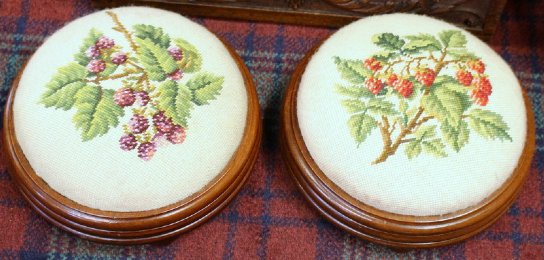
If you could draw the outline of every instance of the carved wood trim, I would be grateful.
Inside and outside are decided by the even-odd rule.
[[[368,15],[397,12],[404,12],[426,14],[450,22],[470,31],[484,40],[488,40],[495,31],[501,13],[507,0],[283,0],[279,1],[269,0],[162,0],[93,0],[94,7],[104,8],[128,5],[144,5],[173,10],[186,15],[256,21],[284,23],[328,27],[339,27]]]

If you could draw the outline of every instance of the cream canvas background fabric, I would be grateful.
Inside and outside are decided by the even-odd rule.
[[[508,65],[486,45],[475,37],[463,31],[468,41],[467,48],[481,57],[487,66],[486,71],[493,86],[493,91],[489,103],[485,108],[501,115],[510,128],[509,133],[513,141],[486,140],[473,131],[470,134],[469,143],[458,153],[447,147],[448,157],[438,159],[425,154],[409,161],[401,148],[384,163],[374,165],[370,164],[381,152],[383,145],[379,130],[374,130],[358,149],[347,126],[349,115],[340,104],[344,97],[336,93],[334,88],[335,84],[343,82],[332,57],[337,56],[346,59],[365,59],[380,50],[371,40],[374,34],[388,32],[401,36],[422,33],[428,33],[434,35],[443,30],[456,28],[443,22],[422,16],[402,14],[394,14],[367,18],[346,26],[330,37],[312,57],[302,78],[298,95],[298,118],[304,141],[316,162],[323,172],[336,184],[357,200],[377,208],[394,213],[420,216],[445,214],[466,208],[480,202],[503,184],[516,166],[524,145],[526,134],[526,113],[519,83]]]
[[[122,211],[138,211],[154,209],[177,202],[200,190],[222,171],[238,147],[244,132],[247,113],[247,97],[242,76],[228,51],[216,37],[203,27],[177,14],[156,9],[136,7],[112,9],[129,30],[136,24],[147,24],[160,27],[173,38],[182,38],[196,46],[203,58],[203,70],[225,77],[220,96],[208,105],[195,108],[190,119],[187,138],[183,144],[160,147],[151,161],[144,161],[137,157],[134,152],[126,152],[119,149],[119,138],[122,134],[122,124],[130,119],[131,114],[128,108],[117,129],[113,128],[105,135],[83,143],[72,121],[74,110],[65,111],[46,108],[38,103],[46,85],[58,68],[70,62],[91,28],[96,28],[115,40],[117,45],[130,46],[121,34],[111,29],[114,25],[110,17],[103,11],[75,20],[54,34],[38,49],[29,62],[22,76],[16,95],[14,110],[16,137],[29,161],[38,175],[42,178],[56,191],[80,204],[101,210]],[[118,89],[117,84],[103,84],[103,88]],[[180,82],[185,82],[191,76],[187,76]]]

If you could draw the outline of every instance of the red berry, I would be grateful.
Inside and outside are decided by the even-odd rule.
[[[178,69],[178,70],[175,71],[171,73],[167,76],[170,80],[176,81],[180,80],[183,76],[183,71],[182,71]]]
[[[145,142],[147,143],[142,143],[138,148],[138,157],[139,157],[143,160],[148,161],[152,158],[155,153],[157,149],[156,144],[152,142]]]
[[[167,134],[167,139],[173,144],[180,144],[184,141],[186,137],[186,133],[184,128],[178,125],[175,125],[172,129],[170,133]]]
[[[171,46],[167,49],[169,53],[174,59],[174,60],[178,61],[182,59],[183,58],[183,54],[181,49],[179,47],[175,46]]]
[[[120,144],[120,148],[125,151],[129,151],[135,149],[137,145],[137,141],[134,135],[130,134],[129,134],[121,137],[119,141]]]
[[[382,67],[382,66],[381,62],[372,57],[367,59],[364,62],[365,67],[373,71],[377,71],[381,69]]]
[[[479,74],[481,74],[485,72],[485,64],[480,60],[472,60],[467,63],[468,67],[475,71]]]
[[[436,77],[436,73],[431,69],[427,68],[416,72],[415,79],[425,86],[428,87],[432,86],[433,82],[434,83]]]
[[[114,96],[114,100],[116,104],[122,107],[130,106],[133,105],[135,101],[135,97],[132,89],[128,88],[121,88],[116,90]]]
[[[462,85],[469,86],[472,84],[473,79],[473,75],[469,72],[465,70],[460,70],[456,72],[457,79]]]
[[[141,115],[135,114],[134,114],[132,118],[130,120],[128,124],[130,129],[133,133],[138,134],[142,133],[147,130],[147,129],[149,126],[148,119]]]
[[[488,78],[486,77],[479,77],[481,78],[476,78],[474,81],[474,87],[475,87],[472,91],[471,96],[474,100],[475,103],[481,106],[483,106],[487,105],[490,96],[492,92],[492,87],[490,82]]]
[[[105,36],[101,36],[97,41],[95,45],[100,49],[108,49],[112,48],[115,44],[114,40],[109,38]]]
[[[139,91],[134,93],[136,100],[140,106],[145,106],[149,103],[150,99],[150,98],[147,92],[145,91]]]
[[[376,95],[377,94],[383,89],[383,84],[379,79],[375,78],[368,78],[365,83],[365,87],[371,91],[369,92],[371,92]]]
[[[105,70],[106,66],[105,62],[102,60],[91,60],[87,66],[88,71],[92,72],[93,73],[99,73]]]
[[[398,80],[398,76],[395,74],[393,74],[389,76],[386,82],[386,84],[390,86],[394,86],[394,85],[397,81]]]
[[[396,81],[394,87],[402,96],[407,98],[411,96],[413,92],[413,83],[410,81],[405,79],[401,79]]]

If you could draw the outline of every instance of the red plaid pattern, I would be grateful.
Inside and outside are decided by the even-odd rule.
[[[34,212],[15,189],[5,169],[5,160],[0,160],[0,258],[148,258],[203,259],[232,258],[291,259],[336,258],[351,259],[370,258],[517,259],[544,259],[544,107],[542,89],[544,78],[544,16],[544,1],[528,0],[524,1],[510,1],[502,17],[500,26],[491,44],[513,67],[532,101],[537,123],[537,150],[530,174],[518,200],[500,220],[490,228],[463,243],[436,249],[399,252],[358,239],[338,229],[323,219],[306,203],[283,166],[278,147],[278,117],[281,99],[294,68],[304,54],[334,31],[327,29],[310,27],[229,21],[196,18],[195,20],[219,35],[233,46],[248,66],[255,80],[264,116],[265,133],[263,147],[248,183],[232,203],[215,218],[195,230],[165,243],[139,246],[112,246],[85,241],[52,226]],[[18,70],[45,38],[67,22],[93,11],[88,0],[0,0],[0,102],[5,102],[6,95]]]

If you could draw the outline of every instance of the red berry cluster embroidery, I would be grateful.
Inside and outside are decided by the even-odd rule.
[[[468,142],[469,126],[477,133],[489,139],[512,140],[507,131],[508,127],[501,116],[492,111],[476,108],[470,110],[473,105],[481,107],[486,106],[492,93],[492,85],[489,78],[485,73],[486,67],[483,61],[466,48],[467,39],[462,32],[454,30],[444,30],[436,36],[425,33],[410,35],[404,38],[391,33],[376,34],[371,40],[383,50],[363,60],[333,57],[340,75],[349,85],[337,85],[337,93],[348,97],[341,103],[351,115],[348,121],[349,132],[359,146],[369,136],[374,129],[378,129],[383,141],[383,150],[371,164],[383,163],[390,156],[394,155],[400,147],[405,147],[405,154],[411,159],[425,153],[438,157],[446,157],[447,153],[445,149],[447,144],[457,152]]]
[[[476,104],[482,106],[486,106],[489,101],[489,97],[492,93],[492,86],[489,80],[487,75],[484,74],[486,68],[484,63],[480,60],[471,60],[463,64],[458,64],[458,70],[456,74],[457,80],[463,85],[472,88],[471,92],[471,96]]]
[[[369,69],[374,72],[379,70],[383,67],[382,66],[381,62],[376,59],[372,57],[367,59],[364,62],[365,67]]]

